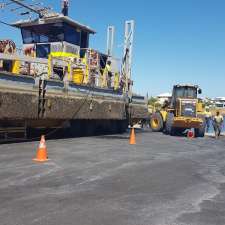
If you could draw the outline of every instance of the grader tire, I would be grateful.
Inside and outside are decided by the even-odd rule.
[[[153,132],[161,132],[163,129],[163,119],[160,113],[158,112],[156,113],[154,113],[151,117],[150,122],[150,126]]]

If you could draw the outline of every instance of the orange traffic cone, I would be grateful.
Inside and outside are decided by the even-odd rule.
[[[44,162],[48,161],[47,149],[45,141],[45,136],[43,135],[42,134],[39,146],[37,152],[36,158],[32,160],[39,162]]]
[[[131,129],[130,138],[130,145],[135,145],[136,143],[135,130],[134,128]]]
[[[189,130],[187,133],[187,137],[190,139],[193,139],[195,135],[194,134],[193,130]]]

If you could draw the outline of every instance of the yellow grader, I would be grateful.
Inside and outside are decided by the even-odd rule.
[[[195,129],[195,137],[204,137],[205,133],[205,122],[204,115],[200,112],[202,112],[202,103],[199,102],[198,98],[198,94],[202,94],[202,90],[198,86],[194,85],[175,85],[173,88],[172,96],[170,100],[165,102],[161,109],[153,113],[150,119],[150,124],[152,131],[157,132],[163,132],[170,135],[180,134],[184,133],[187,129]]]

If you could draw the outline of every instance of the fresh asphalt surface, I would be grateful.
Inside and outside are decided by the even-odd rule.
[[[137,133],[137,145],[131,147],[128,143],[128,134],[108,136],[80,138],[63,140],[47,141],[50,162],[39,164],[33,161],[38,142],[0,145],[0,225],[7,225],[225,225],[225,137],[218,140],[211,138],[189,140],[184,137],[172,137],[157,133],[146,132]]]

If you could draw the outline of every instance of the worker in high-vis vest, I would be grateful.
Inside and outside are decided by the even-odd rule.
[[[120,74],[118,72],[116,74],[115,72],[114,81],[114,89],[116,92],[119,88],[120,76]]]
[[[107,77],[107,85],[109,89],[111,87],[112,79],[113,73],[112,75],[111,66],[111,61],[108,61],[106,65]]]

